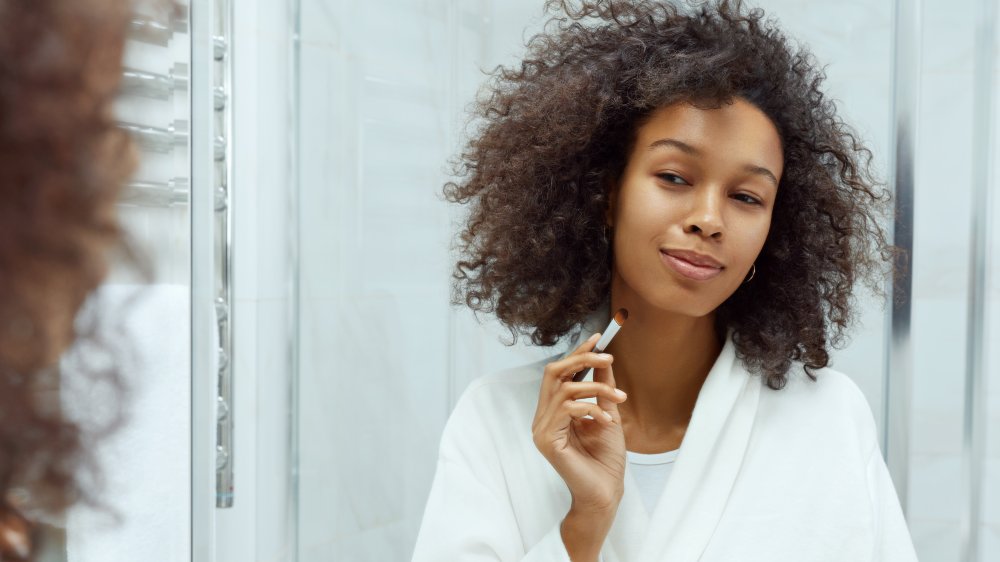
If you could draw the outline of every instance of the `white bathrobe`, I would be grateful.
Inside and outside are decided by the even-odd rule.
[[[782,562],[916,561],[916,555],[901,509],[878,445],[875,422],[865,397],[849,377],[828,368],[817,372],[818,382],[810,381],[797,363],[788,374],[788,384],[780,391],[769,390],[759,376],[751,376],[736,357],[733,342],[728,340],[702,386],[672,472],[651,514],[647,512],[628,464],[623,498],[600,554],[603,562]],[[566,484],[533,444],[531,429],[544,365],[554,358],[475,379],[461,396],[443,431],[437,469],[415,548],[413,562],[521,561],[570,562],[558,528],[572,501]],[[603,308],[589,318],[577,341],[605,328],[609,316]]]

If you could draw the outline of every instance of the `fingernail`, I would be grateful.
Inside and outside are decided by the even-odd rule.
[[[613,360],[612,356],[610,354],[604,353],[598,353],[598,358],[602,360]]]
[[[616,395],[623,399],[627,397],[627,394],[621,390],[616,388],[615,391]]]

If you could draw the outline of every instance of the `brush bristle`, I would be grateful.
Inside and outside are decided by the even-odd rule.
[[[624,308],[620,308],[616,313],[614,317],[615,322],[620,326],[624,324],[625,320],[627,320],[628,316],[628,311]]]

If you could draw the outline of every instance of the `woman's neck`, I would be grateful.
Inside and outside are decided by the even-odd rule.
[[[702,317],[690,317],[655,309],[636,302],[617,302],[612,295],[611,312],[625,306],[629,312],[628,322],[606,350],[614,356],[613,369],[617,387],[628,393],[628,400],[619,406],[628,450],[639,452],[658,452],[679,447],[684,435],[700,390],[723,345],[714,326],[714,314]]]

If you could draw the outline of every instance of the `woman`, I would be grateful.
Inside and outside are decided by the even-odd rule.
[[[131,7],[126,0],[9,0],[0,5],[0,177],[0,493],[0,561],[18,561],[37,557],[39,532],[44,522],[58,520],[67,507],[81,501],[96,503],[95,490],[86,488],[80,468],[93,467],[89,443],[80,427],[60,411],[56,366],[61,355],[78,336],[103,349],[107,346],[90,338],[74,320],[83,302],[105,277],[111,251],[121,247],[122,235],[115,213],[115,201],[135,165],[134,148],[128,136],[116,126],[112,109],[121,75],[122,54]],[[116,365],[89,372],[88,384],[108,383],[112,389],[120,386]]]
[[[477,379],[461,396],[443,434],[438,465],[413,560],[651,561],[916,560],[914,549],[877,442],[874,419],[863,395],[848,377],[828,368],[830,346],[839,342],[851,318],[851,293],[857,279],[877,287],[894,254],[876,220],[887,198],[869,173],[870,156],[819,89],[823,78],[810,54],[796,49],[758,10],[747,12],[738,1],[685,9],[657,1],[548,2],[565,13],[532,40],[521,68],[501,70],[478,108],[483,125],[463,156],[463,179],[445,188],[451,201],[473,205],[462,238],[465,256],[456,269],[457,291],[473,309],[494,312],[513,332],[527,332],[536,345],[552,345],[569,333],[576,347],[565,356]],[[620,308],[628,309],[628,320],[604,354],[592,353],[598,332]],[[572,382],[573,373],[595,367],[593,381]]]

